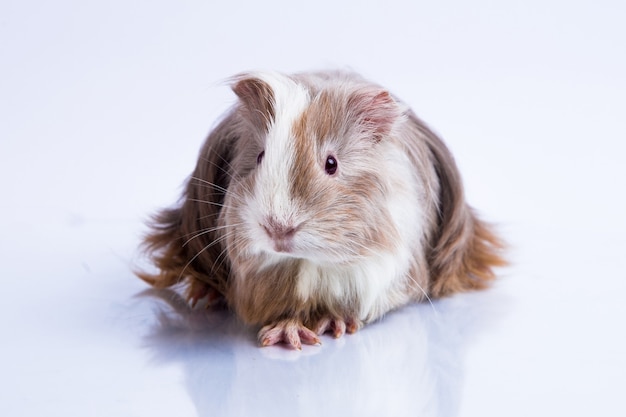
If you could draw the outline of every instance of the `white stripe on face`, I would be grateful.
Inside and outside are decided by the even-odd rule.
[[[288,77],[275,73],[259,73],[254,75],[269,85],[273,91],[275,117],[269,127],[265,144],[265,155],[261,165],[257,184],[256,197],[259,201],[258,207],[262,210],[261,216],[273,216],[276,220],[287,223],[291,221],[294,214],[290,194],[290,174],[295,157],[292,129],[293,125],[301,116],[309,104],[310,98],[307,90]]]

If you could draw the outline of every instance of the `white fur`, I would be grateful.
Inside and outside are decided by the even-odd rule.
[[[289,195],[289,187],[291,166],[289,162],[293,160],[293,146],[292,127],[295,122],[302,114],[310,102],[309,94],[306,89],[289,78],[277,73],[262,73],[256,75],[270,86],[274,95],[274,103],[275,119],[269,127],[265,148],[265,158],[260,166],[261,174],[256,185],[255,196],[259,202],[253,206],[261,208],[262,212],[257,214],[261,217],[271,215],[280,221],[286,224],[293,220],[294,210]]]
[[[349,299],[359,300],[360,309],[358,318],[365,322],[376,319],[390,309],[385,295],[391,284],[406,273],[406,265],[400,264],[395,254],[385,254],[380,256],[372,257],[356,264],[332,266],[326,265],[322,266],[305,260],[298,276],[298,294],[303,300],[315,297],[329,301],[335,301],[340,304]]]

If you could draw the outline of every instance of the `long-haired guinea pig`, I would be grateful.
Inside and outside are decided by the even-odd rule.
[[[407,303],[439,297],[466,290],[484,288],[494,277],[493,267],[503,265],[501,241],[466,203],[458,168],[445,145],[414,113],[386,90],[352,73],[326,72],[287,75],[270,72],[242,74],[232,79],[232,88],[239,100],[210,134],[202,148],[195,169],[188,180],[180,203],[157,214],[145,239],[145,249],[160,272],[156,274],[139,273],[140,277],[159,289],[183,282],[187,287],[187,296],[193,304],[200,299],[221,297],[244,322],[260,327],[258,338],[262,346],[285,343],[299,349],[302,344],[319,344],[319,336],[327,332],[339,338]]]

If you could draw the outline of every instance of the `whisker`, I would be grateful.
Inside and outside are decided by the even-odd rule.
[[[200,183],[196,185],[203,186],[214,189],[221,192],[217,193],[209,194],[209,196],[224,196],[228,193],[229,196],[241,202],[245,202],[245,197],[236,193],[232,191],[233,186],[229,189],[223,187],[219,185],[203,179],[198,177],[193,176],[189,179]]]
[[[235,180],[235,176],[230,172],[235,171],[231,163],[218,153],[214,151],[214,153],[220,160],[226,164],[228,169],[224,169],[222,166],[214,162],[205,156],[200,156],[200,160],[206,162],[216,168],[222,173],[227,175],[231,180]]]
[[[206,180],[195,176],[191,176],[190,179],[193,180],[197,181],[201,183],[209,186],[225,193],[227,192],[227,189],[219,185]]]
[[[220,154],[216,151],[214,151],[214,154],[232,170],[234,171],[234,169],[230,162],[226,159]],[[223,170],[221,170],[228,174],[230,173]],[[210,162],[212,161],[207,161]],[[216,165],[215,163],[214,165]]]
[[[190,201],[200,203],[217,206],[221,208],[226,208],[229,207],[222,203],[213,202],[211,201],[193,198],[189,198],[186,200]]]
[[[220,214],[219,210],[218,212],[211,213],[203,216],[198,217],[197,220],[202,220],[217,216],[221,215]]]
[[[224,248],[216,258],[213,264],[213,269],[217,268],[217,269],[221,268],[223,264],[227,261],[227,256],[228,250],[229,248],[225,246]],[[231,248],[235,250],[240,251],[239,250],[241,246],[245,246],[245,242],[240,238],[241,239],[236,239]],[[216,267],[216,264],[220,259],[221,258],[222,258],[220,262],[219,262]]]
[[[212,270],[219,270],[227,259],[226,254],[229,248],[225,247],[224,248],[218,255],[215,259],[212,266]],[[221,262],[220,258],[222,258]],[[219,260],[219,264],[217,263]]]
[[[213,241],[207,245],[205,246],[195,255],[188,261],[179,274],[178,278],[179,282],[182,279],[184,272],[191,264],[196,259],[204,252],[208,249],[219,243],[222,239],[229,235],[228,234],[226,235]],[[233,233],[235,232],[230,232]]]
[[[416,279],[410,276],[409,277],[409,278],[413,284],[415,284],[418,288],[423,294],[429,303],[432,309],[436,316],[438,313],[431,299],[428,294],[424,289],[417,281]]]
[[[237,224],[223,226],[219,226],[207,228],[199,231],[195,232],[196,234],[184,242],[182,246],[186,246],[189,242],[199,237],[212,232],[230,227],[237,227],[242,225],[245,223],[241,223]]]

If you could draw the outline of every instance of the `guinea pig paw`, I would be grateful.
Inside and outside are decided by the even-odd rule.
[[[285,319],[265,326],[258,332],[258,340],[263,347],[273,345],[280,343],[284,343],[298,350],[302,349],[302,343],[312,345],[321,345],[321,342],[315,333],[303,325],[301,321],[294,319]]]
[[[189,301],[191,307],[194,308],[199,301],[206,298],[206,308],[208,308],[214,304],[221,299],[222,295],[218,291],[204,283],[198,280],[192,281],[187,293],[187,297]]]
[[[334,338],[341,338],[346,332],[353,335],[361,326],[360,320],[349,318],[345,320],[341,318],[333,317],[325,317],[320,320],[315,327],[315,333],[319,335],[327,333],[331,333]]]

